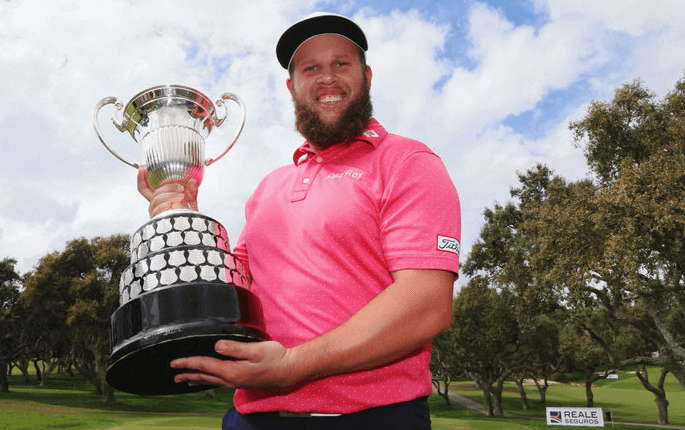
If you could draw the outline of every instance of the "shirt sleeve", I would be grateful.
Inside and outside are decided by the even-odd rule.
[[[383,250],[390,272],[409,269],[431,269],[453,271],[458,277],[461,233],[461,219],[459,198],[455,187],[441,159],[431,151],[427,150],[413,153],[393,166],[389,173],[382,199],[381,216],[381,239]]]

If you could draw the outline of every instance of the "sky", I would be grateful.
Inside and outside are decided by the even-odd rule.
[[[192,1],[170,0],[0,0],[0,233],[0,258],[15,258],[21,275],[33,269],[42,255],[63,250],[68,240],[133,232],[148,220],[147,203],[136,191],[136,171],[113,157],[100,143],[92,125],[93,109],[101,98],[115,95],[125,103],[138,93],[156,85],[175,84],[193,87],[213,100],[226,91],[237,94],[246,104],[247,118],[240,139],[225,157],[206,168],[199,199],[200,210],[225,225],[234,244],[244,223],[244,204],[262,177],[274,169],[292,161],[292,153],[304,140],[295,130],[292,100],[286,87],[287,72],[278,65],[274,48],[281,33],[292,23],[318,10],[339,13],[354,19],[364,30],[369,42],[368,62],[374,72],[371,91],[375,117],[391,132],[423,141],[442,158],[460,195],[462,211],[462,263],[480,234],[484,209],[510,200],[509,189],[517,184],[517,176],[541,162],[571,181],[589,175],[581,147],[575,145],[567,125],[583,116],[592,100],[610,100],[617,86],[638,79],[662,97],[684,76],[685,42],[685,0],[441,0],[323,0],[204,0]],[[111,125],[111,104],[102,109],[98,118],[104,135],[115,150],[131,161],[142,161],[139,145]],[[206,143],[207,156],[220,153],[233,135],[238,116],[232,110],[226,123],[212,132]]]

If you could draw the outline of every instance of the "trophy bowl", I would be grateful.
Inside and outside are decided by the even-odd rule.
[[[137,94],[125,106],[117,97],[105,97],[98,102],[93,113],[93,124],[98,137],[105,148],[121,161],[135,168],[144,167],[148,169],[148,183],[154,189],[166,180],[195,178],[199,185],[203,178],[204,168],[224,156],[234,145],[242,131],[245,120],[245,108],[243,102],[236,94],[224,93],[216,100],[216,106],[224,109],[220,115],[211,100],[201,92],[185,86],[177,85],[163,85],[150,88]],[[145,162],[130,162],[118,154],[105,139],[99,126],[98,115],[101,108],[113,103],[112,123],[121,132],[128,132],[134,140],[141,145]],[[227,118],[228,110],[224,104],[226,100],[235,102],[240,109],[241,117],[236,134],[227,147],[214,158],[204,158],[205,140],[214,128],[222,125]],[[122,118],[118,117],[118,112],[122,112]]]
[[[207,356],[230,360],[215,352],[214,345],[220,339],[254,342],[270,339],[264,330],[263,315],[259,300],[250,291],[249,275],[239,260],[231,254],[227,232],[219,222],[197,211],[181,209],[161,213],[140,227],[131,237],[130,264],[120,277],[120,307],[111,315],[111,347],[110,364],[106,376],[107,383],[117,390],[142,395],[176,394],[206,390],[213,387],[202,385],[175,384],[174,376],[181,372],[168,366],[174,359],[193,356]],[[222,157],[231,149],[241,132],[245,121],[245,107],[238,96],[226,92],[216,100],[216,105],[224,109],[220,116],[211,101],[201,93],[188,87],[174,85],[153,87],[137,94],[125,106],[117,97],[105,97],[98,102],[93,113],[94,128],[101,142],[115,157],[134,168],[145,167],[148,172],[148,182],[153,189],[166,181],[196,179],[199,186],[204,174],[204,168]],[[100,108],[113,103],[112,122],[120,132],[127,132],[142,148],[144,163],[129,162],[112,149],[103,136],[97,121]],[[224,123],[228,111],[224,105],[225,100],[233,101],[240,107],[241,117],[237,132],[229,145],[215,158],[205,158],[205,140],[213,129]]]

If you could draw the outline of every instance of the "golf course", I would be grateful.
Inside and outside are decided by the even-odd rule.
[[[53,375],[46,386],[23,385],[21,375],[10,376],[10,393],[0,393],[0,430],[45,429],[141,430],[148,429],[219,429],[224,412],[232,405],[232,390],[223,388],[215,390],[215,398],[203,398],[203,393],[146,397],[116,392],[116,406],[100,406],[100,396],[93,393],[93,386],[78,375],[73,376],[63,373]],[[433,394],[429,399],[434,429],[535,429],[548,427],[544,419],[546,407],[585,406],[585,387],[578,383],[550,384],[546,404],[541,404],[534,384],[527,387],[530,408],[524,411],[516,385],[506,385],[503,399],[504,411],[517,417],[487,417],[477,411],[469,409],[455,402],[447,407],[443,398]],[[595,406],[611,411],[615,422],[605,421],[605,426],[617,429],[662,428],[655,424],[657,415],[652,394],[643,388],[634,374],[627,371],[619,373],[618,379],[601,380],[593,387]],[[665,387],[669,404],[670,428],[685,427],[685,392],[673,377],[668,377]],[[450,384],[450,391],[482,403],[482,395],[473,382],[465,380]],[[657,378],[657,368],[651,370],[650,377]],[[639,428],[633,424],[643,424]]]

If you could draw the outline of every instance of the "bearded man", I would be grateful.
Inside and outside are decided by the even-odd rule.
[[[171,367],[186,370],[175,377],[178,383],[223,385],[236,388],[234,408],[224,416],[224,429],[324,428],[329,429],[429,429],[430,419],[426,398],[431,393],[430,340],[451,326],[453,285],[457,275],[460,232],[460,209],[457,193],[441,160],[425,144],[389,133],[373,118],[370,97],[372,70],[366,63],[367,39],[359,26],[347,18],[332,14],[315,14],[287,28],[277,44],[277,59],[289,73],[287,85],[295,104],[297,130],[307,139],[294,153],[293,163],[278,169],[264,178],[246,204],[246,223],[233,253],[242,261],[252,276],[251,291],[260,299],[265,315],[265,328],[273,340],[255,343],[217,341],[216,351],[228,358],[194,357],[173,360]],[[150,216],[175,208],[196,207],[196,184],[169,183],[154,191],[147,185],[144,169],[139,174],[139,190],[150,202]]]

